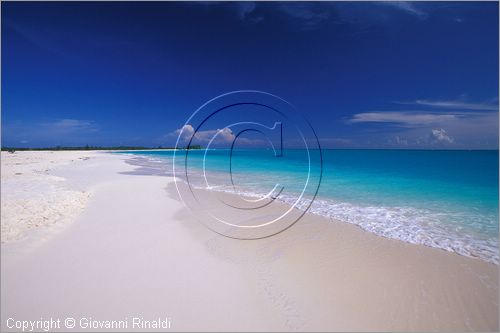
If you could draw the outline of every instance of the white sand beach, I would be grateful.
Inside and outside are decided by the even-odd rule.
[[[288,230],[270,238],[244,241],[223,237],[209,230],[196,220],[178,199],[172,177],[132,174],[136,167],[125,162],[130,156],[90,151],[62,152],[1,152],[2,216],[1,273],[1,331],[20,331],[13,326],[16,322],[61,319],[60,330],[66,331],[65,319],[74,318],[74,331],[104,331],[102,326],[113,321],[127,323],[127,327],[112,330],[146,331],[148,326],[133,326],[135,317],[140,325],[167,319],[171,328],[158,330],[189,331],[384,331],[498,331],[498,265],[436,249],[379,237],[355,226],[309,214]]]
[[[89,159],[92,153],[72,152],[59,153],[46,151],[33,152],[28,151],[14,154],[2,152],[1,193],[2,197],[1,204],[1,237],[2,243],[29,237],[32,230],[50,226],[53,230],[56,224],[61,226],[75,219],[84,207],[91,193],[80,188],[68,185],[67,179],[53,174],[54,170],[80,161]]]

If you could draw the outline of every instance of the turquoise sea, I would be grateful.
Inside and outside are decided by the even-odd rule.
[[[283,150],[283,157],[275,157],[272,150],[262,149],[241,149],[233,151],[229,168],[230,150],[209,150],[204,159],[205,151],[190,150],[188,155],[190,181],[202,187],[207,185],[202,177],[203,163],[210,188],[223,191],[240,191],[247,194],[261,195],[267,193],[277,184],[285,188],[278,198],[284,201],[301,192],[308,175],[312,184],[322,176],[316,198],[310,209],[314,213],[355,224],[364,229],[382,236],[434,247],[481,259],[498,264],[499,201],[499,151],[417,150],[322,150],[322,175],[319,151],[310,152],[312,159],[310,166],[306,150]],[[173,151],[138,151],[131,154],[147,157],[146,161],[166,174],[171,176]],[[177,151],[176,169],[183,171],[185,152]],[[231,183],[230,173],[235,187]]]

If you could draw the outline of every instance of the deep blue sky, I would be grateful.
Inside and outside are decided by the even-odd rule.
[[[131,2],[41,2],[2,2],[2,146],[123,145],[169,146],[175,143],[174,131],[182,126],[191,113],[212,97],[233,90],[254,89],[273,93],[291,102],[306,115],[325,147],[410,148],[498,148],[498,2],[386,2],[382,3],[222,2],[217,3]]]

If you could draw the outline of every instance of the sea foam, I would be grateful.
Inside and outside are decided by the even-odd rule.
[[[383,237],[394,239],[414,244],[418,244],[445,250],[469,257],[478,258],[499,265],[498,238],[488,236],[489,233],[482,233],[456,221],[468,221],[470,225],[480,225],[487,221],[493,225],[497,220],[496,216],[476,212],[468,215],[462,212],[447,209],[437,210],[426,209],[413,207],[357,204],[329,198],[319,195],[310,206],[310,201],[304,200],[296,202],[298,196],[282,194],[276,199],[302,210],[307,209],[311,213],[342,222],[353,224],[367,231]],[[165,157],[146,156],[148,158],[135,158],[131,163],[141,167],[147,172],[158,170],[154,173],[173,176],[171,163],[165,163]],[[257,181],[254,186],[236,189],[230,185],[211,186],[209,190],[236,194],[251,197],[261,197],[263,193]],[[194,177],[190,176],[190,184],[196,188],[207,189],[200,174]],[[225,178],[221,174],[221,179]]]

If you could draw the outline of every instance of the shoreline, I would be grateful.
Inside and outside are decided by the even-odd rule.
[[[411,224],[405,225],[398,221],[387,221],[374,226],[373,221],[363,217],[367,214],[390,214],[399,217],[405,221],[416,217],[403,215],[421,213],[419,208],[405,207],[366,206],[340,202],[318,194],[306,214],[312,214],[357,226],[364,231],[384,238],[437,249],[467,257],[481,260],[498,266],[498,247],[490,243],[494,240],[484,239],[472,239],[466,234],[457,239],[457,235],[447,234],[447,230],[434,227],[429,227],[425,225],[419,226],[419,231],[411,230],[415,225]],[[126,162],[139,168],[133,174],[173,176],[171,171],[165,168],[165,158],[152,155],[142,155],[131,152],[123,154],[132,158]],[[238,195],[250,197],[259,197],[251,189],[241,190]],[[210,190],[219,193],[225,193],[234,194],[233,189],[226,189],[215,187]],[[288,197],[278,197],[277,201],[289,205]],[[399,232],[386,232],[394,228]],[[168,160],[168,166],[172,162]]]
[[[93,193],[77,219],[34,248],[24,252],[24,242],[2,244],[1,300],[2,330],[9,331],[4,320],[10,317],[35,320],[41,317],[79,315],[104,320],[116,320],[137,314],[149,320],[159,316],[172,318],[172,329],[182,331],[205,330],[272,330],[498,330],[498,266],[478,259],[468,258],[454,253],[386,238],[365,231],[354,225],[329,219],[308,213],[290,229],[267,239],[244,241],[232,239],[215,234],[193,218],[177,197],[172,177],[142,174],[137,167],[128,163],[126,155],[99,153],[90,159],[58,168],[52,175],[65,178],[70,188],[84,189]],[[229,194],[224,194],[229,201],[235,199]]]

